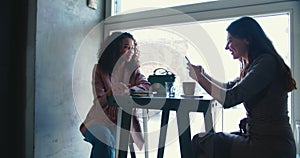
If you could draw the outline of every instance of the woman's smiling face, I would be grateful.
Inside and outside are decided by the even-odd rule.
[[[225,49],[230,51],[234,59],[240,59],[241,57],[246,58],[248,58],[248,53],[249,47],[248,48],[249,43],[248,40],[239,38],[232,36],[228,31],[227,36],[227,43]]]
[[[122,41],[122,42],[120,46],[120,53],[122,57],[121,58],[125,60],[127,62],[129,62],[132,58],[134,54],[135,49],[135,45],[134,41],[130,38],[124,38]]]

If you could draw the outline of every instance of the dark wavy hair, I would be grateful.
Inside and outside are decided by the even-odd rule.
[[[101,70],[105,72],[112,73],[114,67],[117,62],[121,56],[120,52],[122,40],[126,38],[129,38],[133,40],[135,45],[134,54],[131,60],[126,66],[128,66],[130,70],[131,69],[135,69],[139,67],[139,52],[137,48],[137,43],[133,36],[130,33],[126,32],[115,32],[106,38],[102,44],[98,53],[98,66]]]
[[[250,17],[242,17],[233,22],[228,26],[226,30],[233,36],[240,39],[245,39],[249,41],[249,52],[248,56],[249,64],[251,64],[255,58],[262,54],[267,53],[265,54],[270,54],[275,57],[278,64],[279,71],[281,79],[285,85],[285,89],[289,92],[295,89],[297,89],[296,84],[296,82],[292,76],[291,70],[286,64],[282,58],[278,53],[274,47],[270,39],[268,38],[263,30],[256,20]],[[245,67],[243,71],[247,71],[245,70],[249,67]]]

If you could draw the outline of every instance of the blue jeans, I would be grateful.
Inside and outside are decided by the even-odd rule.
[[[84,134],[85,140],[86,141],[92,144],[92,146],[90,158],[115,158],[115,154],[116,134],[116,126],[109,127],[101,125],[94,125],[90,127],[88,127],[88,128]]]

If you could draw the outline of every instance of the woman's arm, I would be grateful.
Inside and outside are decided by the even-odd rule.
[[[105,73],[101,73],[97,65],[97,63],[94,67],[93,71],[92,82],[94,98],[95,99],[94,102],[96,101],[98,105],[99,103],[103,108],[107,106],[108,101],[107,100],[107,96],[113,95],[112,94],[111,86],[107,83],[111,81],[104,81],[107,77],[107,80],[109,80],[109,76],[106,76],[105,78]]]
[[[208,74],[204,71],[203,67],[199,65],[199,66],[194,65],[190,64],[188,64],[188,67],[189,68],[192,68],[190,67],[189,66],[190,66],[194,67],[192,69],[195,71],[191,73],[195,73],[195,75],[199,75],[201,74],[201,75],[209,80],[209,81],[222,88],[226,88],[227,83],[224,83],[217,80],[213,78]],[[194,78],[196,77],[193,78],[193,76],[190,76],[197,81],[198,80]],[[196,74],[199,73],[200,73],[200,74]]]
[[[258,94],[259,93],[272,82],[273,78],[276,73],[276,62],[274,58],[270,55],[265,54],[258,57],[254,60],[249,69],[245,77],[238,82],[233,85],[233,87],[223,88],[214,83],[208,78],[199,71],[201,67],[193,65],[189,65],[190,76],[197,81],[202,86],[205,91],[222,104],[224,108],[229,108],[243,102],[249,98]],[[196,71],[194,72],[194,68]]]
[[[108,103],[107,96],[111,96],[112,94],[112,87],[110,79],[110,75],[101,71],[100,70],[96,64],[93,71],[93,77],[92,81],[94,98],[94,105],[99,106],[101,107],[107,116],[110,120],[116,123],[117,121],[117,115],[118,107],[116,106],[108,106]]]
[[[205,72],[203,69],[202,75],[210,81],[216,85],[222,88],[226,88],[226,83],[221,82],[217,80],[216,80],[206,73]]]
[[[204,68],[203,70],[202,66],[197,66],[192,64],[188,64],[189,74],[192,78],[198,82],[204,90],[214,98],[221,103],[223,102],[226,85],[225,83],[222,83],[216,80],[204,72]]]
[[[151,84],[147,79],[140,71],[141,70],[137,69],[133,72],[133,74],[130,79],[129,84],[130,82],[130,90],[137,91],[148,91],[150,88]]]

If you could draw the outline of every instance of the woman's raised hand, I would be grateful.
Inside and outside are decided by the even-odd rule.
[[[197,81],[198,81],[199,76],[203,73],[204,73],[204,70],[202,66],[200,65],[194,65],[189,63],[187,64],[187,68],[189,71],[189,76],[193,79]]]

